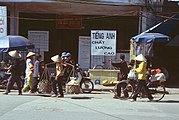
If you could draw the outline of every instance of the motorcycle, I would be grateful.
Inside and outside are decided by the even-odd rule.
[[[70,80],[74,80],[78,85],[79,83],[80,88],[83,94],[84,93],[91,93],[94,89],[94,85],[90,78],[86,76],[80,67],[79,64],[73,65],[69,63],[64,63],[72,67],[71,73],[69,74]],[[70,82],[72,81],[67,81]]]

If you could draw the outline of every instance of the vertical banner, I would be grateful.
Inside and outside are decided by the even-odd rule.
[[[91,30],[91,55],[96,55],[111,56],[115,56],[116,54],[116,31],[112,30]]]
[[[0,6],[0,37],[8,36],[7,35],[7,7],[5,6]]]

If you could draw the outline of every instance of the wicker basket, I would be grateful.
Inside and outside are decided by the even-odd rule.
[[[80,91],[80,86],[78,85],[66,85],[66,93],[69,94],[79,94],[81,90]]]

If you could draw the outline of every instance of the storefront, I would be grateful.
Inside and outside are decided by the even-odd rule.
[[[79,36],[90,36],[92,30],[116,30],[117,34],[117,39],[116,46],[117,52],[129,50],[129,39],[134,35],[138,34],[139,18],[138,14],[141,9],[141,5],[132,5],[128,3],[123,5],[115,4],[100,4],[98,3],[92,4],[69,2],[17,2],[9,3],[11,2],[5,2],[0,4],[8,7],[8,34],[18,34],[26,37],[32,40],[40,49],[44,55],[44,60],[47,62],[51,62],[50,57],[63,51],[67,51],[71,52],[76,62],[78,62],[78,48]]]

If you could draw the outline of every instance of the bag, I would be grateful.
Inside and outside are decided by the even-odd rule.
[[[164,82],[166,81],[166,78],[164,74],[162,73],[157,73],[159,74],[150,75],[152,76],[148,79],[153,82],[155,81]]]
[[[131,80],[137,80],[138,78],[138,77],[137,73],[132,70],[130,70],[128,74],[127,78]]]

